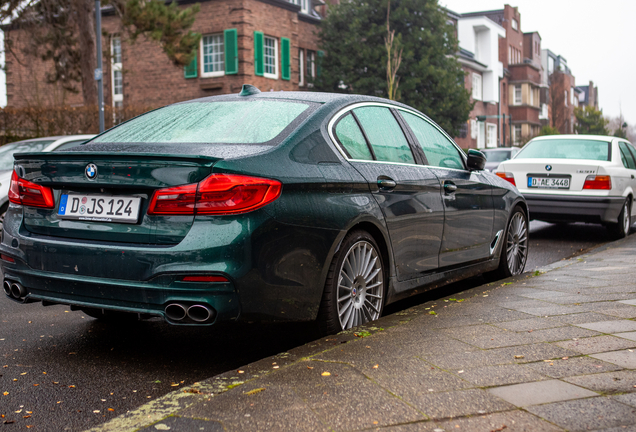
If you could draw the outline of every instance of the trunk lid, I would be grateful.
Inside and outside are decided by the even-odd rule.
[[[126,152],[116,153],[70,152],[53,153],[24,153],[15,156],[15,168],[20,177],[35,183],[52,188],[55,201],[55,209],[47,209],[23,206],[24,228],[34,235],[41,235],[93,241],[153,244],[162,245],[177,244],[187,234],[194,220],[192,215],[151,215],[145,214],[154,190],[199,182],[212,172],[212,166],[222,158],[210,156],[155,154]],[[84,214],[60,215],[60,203],[67,203],[67,207],[75,206],[77,212],[80,204],[84,206]],[[128,221],[113,221],[124,209],[131,200],[137,204],[128,208]],[[94,212],[101,217],[88,217],[92,206]],[[93,179],[88,178],[94,169],[96,173]],[[107,216],[109,201],[111,216]],[[116,205],[121,202],[118,214]]]

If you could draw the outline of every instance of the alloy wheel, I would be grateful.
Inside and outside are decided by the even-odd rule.
[[[337,294],[337,312],[342,329],[348,329],[379,318],[382,309],[383,299],[383,275],[382,262],[375,247],[367,241],[359,241],[351,246],[346,255],[339,270]]]
[[[512,275],[517,275],[521,273],[525,265],[528,251],[528,239],[527,224],[524,216],[522,212],[518,212],[513,215],[509,225],[506,242],[506,248],[508,269]]]
[[[623,218],[622,222],[623,224],[623,231],[626,236],[629,232],[630,226],[631,225],[630,220],[630,211],[628,201],[626,200],[624,204],[623,211],[622,210]]]

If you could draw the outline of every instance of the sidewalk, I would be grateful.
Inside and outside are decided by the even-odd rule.
[[[207,380],[185,390],[170,394],[96,428],[92,431],[156,430],[185,431],[316,431],[383,430],[392,431],[546,431],[577,430],[636,431],[636,320],[636,234],[580,257],[562,261],[532,274],[475,288],[447,298],[413,307],[351,331],[322,339]]]

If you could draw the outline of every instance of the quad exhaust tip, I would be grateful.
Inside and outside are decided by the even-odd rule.
[[[187,313],[188,317],[194,321],[199,322],[204,322],[209,320],[212,316],[212,311],[207,306],[195,304],[188,308]]]
[[[170,303],[164,308],[165,317],[170,321],[174,323],[185,321],[184,324],[193,322],[199,324],[206,323],[212,321],[216,314],[216,312],[209,306],[202,304],[192,304]]]
[[[3,288],[6,295],[11,298],[18,300],[24,300],[28,293],[27,289],[20,284],[16,282],[12,282],[8,280],[3,280]]]
[[[5,280],[3,283],[3,288],[4,290],[6,295],[10,297],[13,297],[11,289],[11,284],[9,281]]]
[[[166,306],[164,311],[167,318],[173,321],[181,321],[187,316],[186,307],[180,304],[176,303],[171,303]]]

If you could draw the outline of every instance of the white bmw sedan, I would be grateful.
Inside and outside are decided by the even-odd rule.
[[[537,137],[529,141],[513,159],[500,164],[495,174],[516,186],[525,198],[529,207],[530,219],[551,222],[580,222],[599,223],[607,226],[614,238],[622,238],[628,234],[636,207],[633,205],[636,188],[636,149],[625,139],[607,136],[571,135]]]

